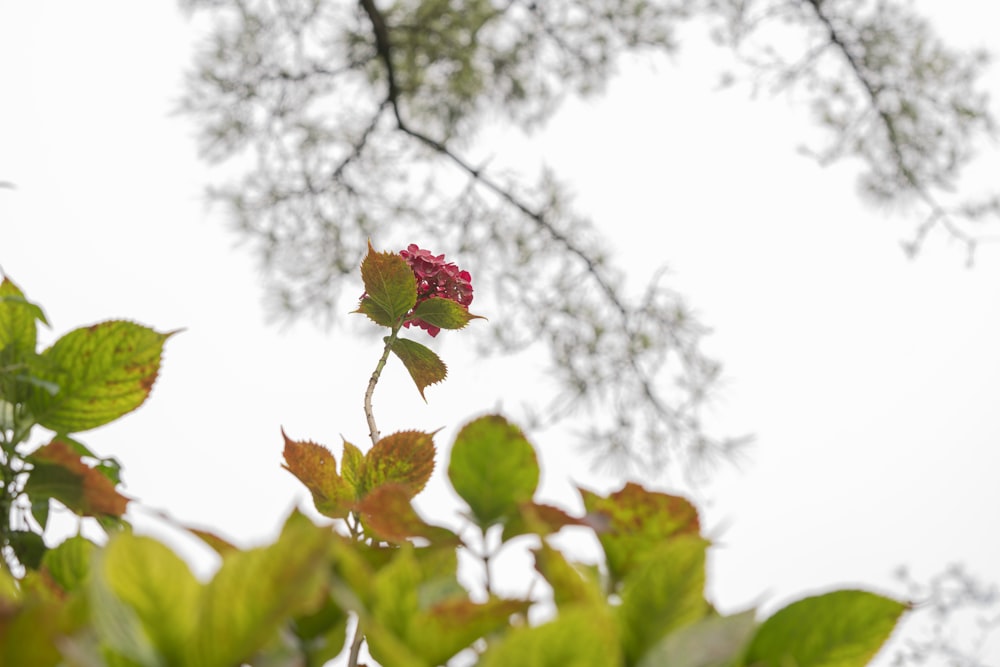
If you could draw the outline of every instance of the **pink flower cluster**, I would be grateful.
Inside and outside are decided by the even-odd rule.
[[[449,299],[458,303],[467,309],[473,299],[473,291],[470,272],[461,270],[453,263],[444,263],[444,254],[436,256],[429,251],[421,249],[416,244],[411,244],[404,250],[400,251],[400,255],[407,261],[414,273],[417,283],[417,304],[433,297]],[[417,318],[403,323],[407,328],[412,324],[425,330],[434,338],[441,329]]]

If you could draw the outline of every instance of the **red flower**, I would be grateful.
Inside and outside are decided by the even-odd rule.
[[[413,270],[417,283],[417,305],[432,297],[449,299],[458,303],[467,309],[473,299],[473,291],[470,272],[461,270],[453,263],[445,263],[443,254],[437,256],[411,243],[405,250],[400,251],[400,255],[404,258]],[[433,338],[441,329],[419,319],[405,321],[404,326],[409,327],[414,325],[426,330]]]

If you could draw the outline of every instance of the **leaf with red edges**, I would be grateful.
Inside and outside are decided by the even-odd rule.
[[[571,516],[563,509],[550,505],[527,502],[519,505],[517,514],[510,518],[504,527],[503,540],[506,541],[518,535],[530,533],[545,536],[557,532],[562,528],[569,525],[588,525],[584,519]]]
[[[346,518],[354,500],[354,489],[338,474],[335,460],[331,452],[323,446],[313,442],[292,440],[282,431],[282,435],[285,441],[283,467],[294,475],[311,491],[318,512],[332,518]]]
[[[673,537],[683,535],[700,535],[700,525],[697,510],[692,503],[683,497],[647,490],[636,483],[628,483],[621,490],[606,497],[602,497],[586,490],[580,489],[588,515],[603,515],[607,520],[607,529],[598,532],[598,537],[604,549],[610,574],[616,579],[620,579],[649,552],[657,548],[665,541]]]
[[[118,492],[112,482],[100,472],[86,465],[70,446],[58,440],[54,440],[27,457],[33,466],[25,487],[26,493],[35,501],[45,498],[54,498],[82,516],[107,516],[120,517],[124,515],[129,499]]]
[[[363,471],[358,489],[359,500],[378,487],[385,484],[399,484],[411,498],[421,491],[433,472],[435,451],[433,434],[413,430],[394,433],[381,439],[365,456]]]

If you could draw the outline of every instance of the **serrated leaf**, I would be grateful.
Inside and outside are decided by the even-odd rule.
[[[399,544],[412,537],[422,537],[437,545],[457,545],[461,542],[454,533],[445,528],[428,524],[417,514],[411,503],[408,489],[398,484],[382,484],[371,491],[354,507],[361,516],[365,528],[384,541]]]
[[[431,297],[416,305],[412,316],[429,324],[443,329],[456,330],[464,328],[472,319],[485,319],[480,316],[469,313],[467,308],[453,300],[441,297]]]
[[[397,338],[392,343],[391,350],[403,363],[417,387],[422,398],[427,401],[423,391],[426,387],[444,380],[447,374],[447,368],[438,355],[424,345],[408,339]]]
[[[311,493],[317,510],[326,516],[333,518],[346,518],[351,510],[355,497],[355,489],[338,474],[335,459],[330,451],[321,445],[308,441],[293,441],[281,430],[285,442],[283,455],[286,462],[282,466],[300,480]]]
[[[413,430],[394,433],[379,440],[365,456],[363,471],[358,489],[359,498],[384,484],[395,484],[403,488],[411,498],[421,491],[433,472],[435,451],[432,434]]]
[[[536,667],[619,667],[625,664],[619,648],[614,624],[598,609],[588,606],[563,609],[555,620],[541,625],[529,627],[524,626],[511,629],[501,640],[490,647],[478,663],[478,667],[509,667],[513,665]]]
[[[616,610],[628,663],[633,664],[658,641],[669,632],[703,618],[708,613],[708,603],[704,600],[706,540],[696,537],[687,536],[662,543],[635,566],[624,579],[620,594],[621,604]]]
[[[387,311],[381,306],[369,297],[365,296],[360,301],[357,309],[353,313],[363,314],[376,324],[390,328],[396,327],[397,319],[393,317],[391,313]]]
[[[40,501],[44,498],[55,498],[75,512],[84,516],[99,516],[104,515],[120,517],[124,514],[129,499],[116,491],[115,486],[105,475],[83,463],[79,455],[69,446],[59,440],[55,440],[30,455],[27,459],[33,466],[25,486],[25,491],[33,501]]]
[[[82,536],[73,536],[46,552],[41,563],[47,570],[54,581],[64,590],[70,592],[81,589],[86,582],[92,568],[92,558],[97,547],[93,542]]]
[[[54,396],[42,391],[35,391],[27,403],[37,423],[56,432],[65,433],[84,431],[108,423],[137,408],[146,400],[158,375],[163,344],[173,332],[162,334],[140,325],[123,321],[110,321],[69,332],[41,355],[44,363],[40,377],[59,385],[60,391]]]
[[[36,347],[37,331],[36,320],[48,324],[40,307],[26,300],[21,290],[8,278],[4,277],[0,285],[0,351],[9,348],[14,348],[21,353],[33,353]]]
[[[392,326],[415,306],[417,294],[415,277],[411,268],[400,255],[386,252],[376,252],[369,241],[368,252],[361,265],[361,273],[367,298],[380,309],[392,324],[386,326]],[[363,312],[371,317],[371,314],[359,308]]]
[[[891,634],[903,612],[909,608],[907,604],[870,592],[855,590],[842,590],[803,599],[786,606],[764,621],[751,642],[745,659],[746,663],[768,667],[781,667],[791,664],[801,667],[862,667],[868,664]]]
[[[454,488],[470,507],[477,523],[483,527],[506,520],[517,512],[519,504],[531,501],[539,481],[540,471],[534,449],[519,428],[498,415],[481,417],[466,425],[458,434],[451,452],[448,474]]]
[[[606,530],[598,531],[598,537],[605,552],[609,571],[615,581],[620,580],[651,551],[656,549],[665,541],[679,535],[699,535],[700,527],[697,510],[691,502],[680,496],[647,490],[640,485],[628,482],[621,490],[606,497],[599,496],[584,489],[580,490],[588,514],[603,517],[607,526]]]
[[[728,616],[712,616],[680,628],[669,634],[643,655],[636,667],[661,667],[665,665],[672,667],[724,667],[737,664],[757,626],[754,610],[750,610],[742,613]]]

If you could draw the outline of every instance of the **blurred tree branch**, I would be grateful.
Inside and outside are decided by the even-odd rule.
[[[909,7],[883,0],[394,0],[186,0],[186,7],[206,10],[212,20],[187,86],[182,108],[199,119],[205,157],[234,166],[238,177],[213,191],[268,269],[271,308],[288,316],[330,313],[368,240],[430,243],[473,268],[495,325],[482,349],[509,353],[540,343],[546,347],[561,394],[538,414],[539,422],[577,416],[585,443],[596,459],[653,471],[683,461],[690,470],[733,454],[747,439],[712,437],[704,429],[699,415],[719,379],[719,366],[700,349],[706,329],[657,272],[641,294],[625,290],[625,273],[611,264],[595,226],[566,206],[566,191],[552,173],[543,172],[534,184],[474,160],[477,133],[496,118],[527,130],[546,121],[566,95],[599,93],[625,52],[671,52],[678,24],[699,16],[715,27],[714,35],[751,68],[751,78],[771,79],[775,90],[798,85],[831,142],[813,154],[824,163],[852,156],[866,164],[861,185],[879,203],[920,203],[928,209],[907,248],[916,253],[932,227],[942,227],[972,251],[979,239],[970,224],[999,214],[1000,198],[945,202],[979,137],[995,132],[985,94],[975,87],[986,56],[949,50]]]

